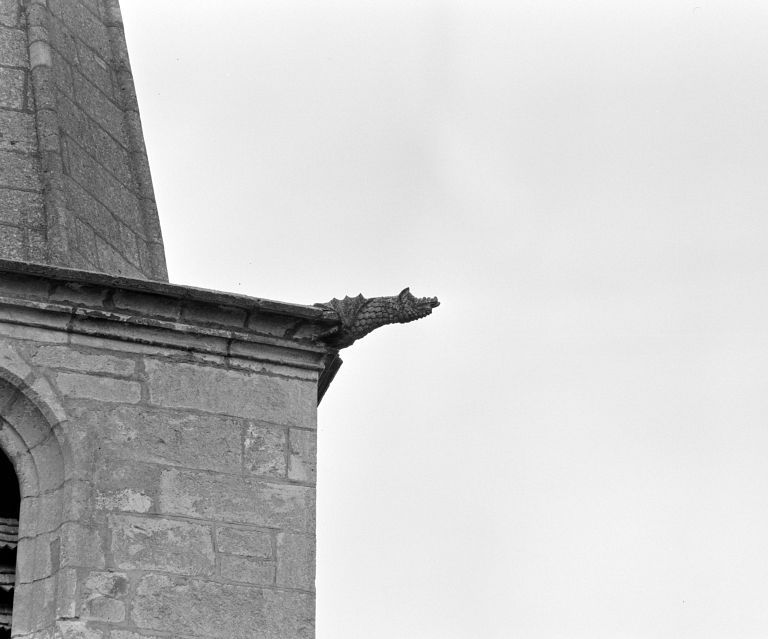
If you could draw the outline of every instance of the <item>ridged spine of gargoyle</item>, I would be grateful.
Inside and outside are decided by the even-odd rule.
[[[335,298],[329,302],[314,305],[324,310],[324,316],[328,319],[337,319],[339,323],[321,335],[320,339],[332,346],[339,349],[350,346],[357,340],[378,328],[387,324],[411,322],[429,315],[440,303],[436,297],[428,297],[418,298],[411,294],[408,287],[395,296],[366,298],[361,294],[355,297],[346,297],[342,300]]]

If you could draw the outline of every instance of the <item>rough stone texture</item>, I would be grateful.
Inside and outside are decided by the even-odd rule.
[[[187,522],[143,517],[113,515],[108,518],[108,525],[112,533],[111,553],[115,566],[122,570],[155,570],[190,575],[208,575],[214,572],[215,564],[211,527]]]
[[[311,340],[273,334],[280,321],[318,337],[326,327],[314,309],[232,297],[224,304],[218,296],[165,284],[142,282],[140,291],[107,287],[103,276],[91,275],[74,280],[32,275],[39,269],[51,275],[51,268],[34,266],[27,273],[0,272],[0,445],[16,463],[23,494],[14,631],[18,637],[77,639],[311,639],[314,635],[315,483],[317,382],[329,351]],[[228,356],[237,347],[240,357]]]
[[[202,410],[248,418],[256,418],[277,424],[314,427],[315,422],[306,418],[313,413],[307,409],[316,404],[316,388],[311,382],[267,376],[195,365],[172,363],[153,360],[147,363],[147,384],[151,403],[171,407]]]
[[[116,0],[52,0],[48,2],[0,0],[0,201],[0,257],[54,264],[140,278],[167,280],[163,245],[119,10]]]
[[[244,443],[244,464],[246,469],[254,474],[278,477],[284,477],[286,473],[286,431],[268,426],[253,424],[247,428]]]
[[[213,639],[309,639],[314,637],[314,599],[306,593],[283,591],[161,575],[147,575],[140,580],[133,600],[132,620],[140,628],[206,637]]]
[[[273,557],[273,543],[271,533],[240,528],[220,527],[216,535],[217,550],[222,553],[253,557],[259,559],[269,559]]]
[[[298,588],[308,590],[314,590],[315,568],[315,540],[311,536],[286,533],[278,533],[277,538],[277,551],[278,561],[277,584],[289,588]]]
[[[289,430],[289,448],[290,452],[288,476],[291,480],[299,481],[314,482],[316,479],[316,458],[317,454],[316,437],[316,432],[293,429]]]

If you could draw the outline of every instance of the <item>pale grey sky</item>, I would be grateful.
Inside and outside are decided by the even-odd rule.
[[[428,320],[375,333],[345,352],[345,365],[320,408],[318,548],[318,639],[732,639],[768,637],[768,302],[768,5],[761,1],[670,0],[634,2],[399,0],[295,1],[121,0],[173,282],[308,304],[347,294],[390,295],[409,284],[416,295],[438,295],[444,304]]]

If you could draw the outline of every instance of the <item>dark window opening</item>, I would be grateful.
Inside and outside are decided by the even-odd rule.
[[[11,463],[5,454],[0,451],[0,639],[11,639],[11,622],[15,581],[16,553],[18,537],[18,520],[20,508],[20,496],[17,476]]]

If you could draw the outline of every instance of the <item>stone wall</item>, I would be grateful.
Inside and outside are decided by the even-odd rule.
[[[116,0],[0,0],[0,132],[0,257],[151,279],[167,280],[164,251],[119,8]]]
[[[0,272],[0,379],[10,380],[21,399],[14,412],[0,401],[0,418],[15,423],[21,441],[11,445],[0,441],[20,470],[22,491],[20,586],[14,613],[14,637],[48,637],[55,628],[67,639],[213,638],[228,639],[307,639],[314,636],[315,483],[317,383],[330,353],[315,338],[328,327],[318,309],[198,291],[165,284],[155,289],[60,271],[46,275]],[[54,473],[48,489],[29,488],[36,483],[24,478],[23,459],[42,452],[48,456],[32,465]],[[32,404],[46,416],[48,426],[24,426],[34,412]],[[55,495],[58,506],[35,511],[29,507]]]

